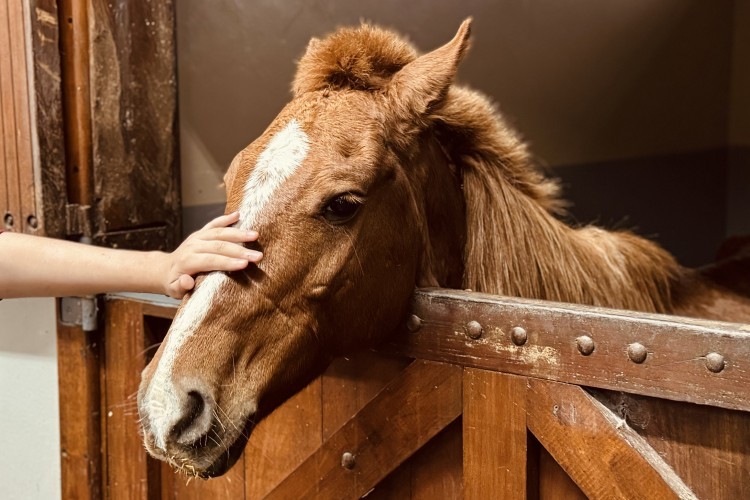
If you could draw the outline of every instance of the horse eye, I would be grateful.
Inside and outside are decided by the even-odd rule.
[[[324,218],[329,222],[340,223],[350,220],[356,213],[361,204],[361,201],[349,193],[335,196],[325,207],[323,213]]]

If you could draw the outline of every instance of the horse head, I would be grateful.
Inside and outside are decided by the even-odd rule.
[[[354,347],[373,345],[395,329],[405,316],[415,286],[462,286],[465,218],[460,176],[433,129],[433,112],[443,105],[469,41],[470,21],[463,22],[454,39],[432,52],[418,56],[411,46],[393,34],[371,26],[340,30],[326,39],[312,41],[300,63],[293,87],[293,98],[258,139],[234,157],[225,179],[229,211],[240,210],[240,227],[259,231],[264,260],[256,267],[236,273],[216,272],[200,277],[193,292],[183,301],[166,338],[143,373],[138,400],[147,451],[191,474],[207,477],[224,473],[241,453],[254,423],[323,370],[332,357]]]

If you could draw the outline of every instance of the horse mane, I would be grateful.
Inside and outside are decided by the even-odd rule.
[[[466,207],[466,234],[464,287],[489,293],[654,312],[672,312],[671,288],[682,270],[673,257],[654,243],[624,231],[611,232],[590,226],[573,229],[555,217],[565,211],[558,182],[543,175],[517,133],[508,126],[490,101],[480,93],[454,84],[427,118],[435,136],[461,173]],[[363,23],[359,28],[343,28],[322,40],[313,39],[299,64],[293,87],[295,95],[318,90],[342,90],[381,91],[400,68],[417,58],[419,53],[409,42],[389,31]]]

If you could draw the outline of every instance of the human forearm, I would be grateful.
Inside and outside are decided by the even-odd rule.
[[[180,298],[195,286],[194,276],[204,272],[217,271],[237,271],[246,267],[250,262],[257,263],[262,257],[262,253],[246,248],[243,244],[257,240],[257,232],[242,230],[231,226],[239,221],[239,213],[235,212],[214,219],[201,229],[190,235],[173,253],[129,251],[90,246],[64,241],[12,233],[0,233],[0,298],[40,296],[78,296],[117,291],[129,291],[161,293]]]
[[[160,252],[143,252],[116,250],[12,233],[5,233],[0,236],[0,298],[43,296],[87,295],[113,291],[137,291],[164,293],[164,287],[160,280],[166,272],[168,255]]]

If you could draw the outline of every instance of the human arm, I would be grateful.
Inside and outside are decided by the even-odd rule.
[[[134,251],[104,248],[65,241],[6,232],[0,235],[0,298],[51,296],[84,296],[113,291],[158,293],[180,298],[194,287],[194,274],[216,270],[233,271],[243,269],[251,262],[258,262],[262,257],[261,253],[246,248],[240,244],[257,239],[257,233],[226,227],[238,220],[239,215],[235,213],[217,218],[189,237],[172,253]]]

